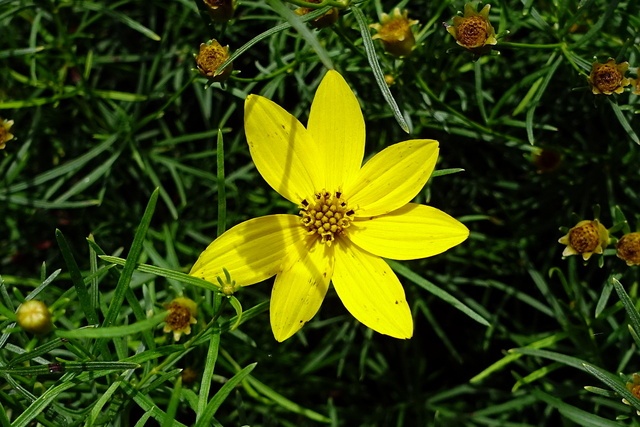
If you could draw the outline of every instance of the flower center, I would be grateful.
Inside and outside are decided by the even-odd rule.
[[[622,80],[622,75],[618,69],[614,66],[610,65],[602,65],[594,72],[594,76],[593,81],[597,88],[604,92],[612,92],[616,90],[620,85]]]
[[[459,24],[457,29],[457,39],[463,47],[472,48],[483,46],[488,36],[487,31],[487,22],[482,16],[473,16],[464,19]]]
[[[336,236],[345,234],[345,229],[349,226],[355,215],[355,211],[348,207],[347,201],[342,197],[342,193],[338,191],[332,193],[326,190],[322,190],[309,199],[302,200],[300,207],[301,222],[311,236],[315,234],[320,235],[320,241],[329,245],[335,240]]]
[[[185,329],[191,325],[191,319],[192,315],[190,311],[186,306],[176,303],[172,303],[167,307],[170,311],[169,315],[165,319],[166,324],[171,328],[169,329],[176,331],[180,331]]]
[[[640,233],[635,232],[624,235],[618,242],[617,245],[617,255],[622,259],[627,262],[628,265],[640,265]]]
[[[569,241],[571,246],[579,253],[593,252],[597,247],[600,241],[597,226],[592,223],[589,223],[572,229],[569,234]]]

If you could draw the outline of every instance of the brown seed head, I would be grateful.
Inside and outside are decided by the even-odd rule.
[[[327,12],[311,21],[310,23],[311,27],[318,29],[328,27],[334,24],[338,20],[339,16],[339,9],[335,7],[328,10]],[[306,7],[300,7],[293,11],[298,15],[303,16],[317,9]],[[309,3],[314,3],[318,4],[321,3],[321,0],[305,0]]]
[[[572,228],[569,233],[569,244],[579,253],[593,252],[597,247],[600,241],[597,226],[591,222]]]
[[[382,14],[381,24],[372,24],[371,27],[377,30],[377,34],[372,37],[374,39],[381,39],[386,51],[396,57],[405,57],[410,55],[415,45],[415,38],[411,27],[419,22],[417,20],[408,20],[408,11],[400,12],[400,8],[395,8],[392,15]]]
[[[630,266],[636,265],[640,265],[640,232],[634,232],[625,235],[619,240],[616,246],[617,252],[617,256],[626,262]]]
[[[623,77],[628,68],[628,62],[617,64],[614,59],[609,59],[606,63],[602,64],[595,62],[592,66],[592,70],[588,79],[590,85],[594,94],[603,94],[610,95],[613,93],[622,93],[625,87],[631,83],[630,79]]]
[[[191,325],[197,323],[195,317],[197,314],[197,307],[194,301],[188,298],[181,297],[175,299],[165,306],[170,312],[165,319],[165,323],[164,332],[173,332],[175,341],[179,340],[182,333],[189,334],[191,333]]]
[[[13,139],[14,135],[10,131],[11,128],[14,122],[13,120],[6,120],[0,117],[0,149],[5,149],[6,144],[9,140]]]
[[[228,78],[233,68],[231,63],[218,74],[215,73],[219,66],[223,64],[229,57],[229,46],[222,47],[217,40],[213,39],[206,44],[201,44],[199,52],[196,58],[197,69],[203,76],[207,77],[213,82],[222,82]]]
[[[495,31],[488,18],[490,9],[490,5],[486,5],[480,12],[476,11],[474,6],[469,3],[465,5],[463,17],[457,16],[453,18],[453,26],[447,26],[447,31],[455,37],[457,43],[461,46],[480,54],[484,53],[490,49],[488,46],[498,44],[495,35]]]

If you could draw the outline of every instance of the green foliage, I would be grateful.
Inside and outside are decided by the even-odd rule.
[[[639,269],[616,258],[615,241],[640,226],[638,96],[629,85],[622,94],[593,95],[587,79],[594,61],[630,62],[628,77],[635,78],[640,61],[637,40],[640,22],[635,1],[499,1],[492,4],[490,15],[499,43],[483,56],[463,49],[444,28],[465,3],[442,1],[323,1],[301,19],[291,11],[303,1],[238,1],[235,17],[228,23],[212,22],[199,3],[188,0],[98,2],[61,0],[8,0],[0,2],[0,117],[13,120],[13,138],[0,153],[0,426],[125,425],[252,425],[639,426],[640,400],[632,393],[633,373],[640,371]],[[442,255],[428,259],[390,264],[402,279],[415,318],[415,338],[403,342],[373,333],[352,318],[331,289],[319,314],[296,335],[280,345],[272,337],[267,314],[271,281],[223,295],[218,284],[187,275],[200,252],[227,228],[251,217],[294,211],[261,178],[251,161],[243,130],[243,104],[247,94],[260,94],[276,101],[305,124],[313,94],[327,67],[339,70],[359,97],[367,125],[367,156],[409,137],[440,140],[439,169],[415,201],[439,207],[471,228],[470,240]],[[397,6],[421,22],[415,26],[416,45],[411,57],[398,59],[386,54],[368,26]],[[612,233],[609,247],[585,263],[578,255],[562,260],[559,239],[580,220],[592,219],[595,205],[603,207],[599,219]],[[194,71],[197,47],[213,37],[229,47],[235,72],[225,83],[210,83]],[[198,303],[197,323],[176,342],[162,330],[167,304],[179,295]],[[17,326],[17,306],[31,298],[45,301],[53,314],[54,332],[34,337]],[[340,7],[340,18],[333,26],[317,30],[307,25],[332,7]]]

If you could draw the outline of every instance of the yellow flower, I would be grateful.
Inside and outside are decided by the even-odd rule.
[[[592,70],[588,78],[593,94],[601,94],[610,95],[614,92],[618,94],[624,92],[624,87],[630,84],[631,80],[623,76],[629,68],[628,62],[617,64],[614,59],[609,59],[606,63],[602,64],[595,61],[592,65]]]
[[[9,131],[14,123],[14,120],[6,120],[0,117],[0,149],[4,149],[6,146],[6,142],[13,139],[14,135]]]
[[[235,8],[235,0],[203,0],[206,7],[208,13],[214,21],[219,22],[226,22],[230,20],[233,16]]]
[[[165,325],[163,331],[166,333],[173,332],[174,341],[179,341],[182,334],[189,335],[191,332],[191,325],[197,323],[195,317],[197,314],[197,305],[193,300],[184,297],[180,297],[173,300],[169,304],[165,304],[165,306],[170,312],[165,319]]]
[[[464,7],[464,16],[455,16],[453,19],[453,26],[447,26],[447,31],[455,37],[457,44],[474,52],[479,54],[483,53],[491,47],[488,46],[497,44],[497,40],[495,35],[495,31],[488,18],[491,5],[485,5],[481,11],[477,12],[475,7],[468,2]]]
[[[51,314],[46,304],[38,300],[29,300],[20,305],[16,313],[18,325],[25,331],[36,334],[45,334],[51,331],[53,324],[52,326]]]
[[[438,153],[438,141],[415,139],[388,146],[362,166],[365,141],[365,124],[357,99],[341,75],[329,70],[315,93],[306,129],[297,119],[273,102],[260,96],[250,95],[245,102],[245,129],[251,156],[259,172],[273,189],[300,208],[300,215],[277,214],[251,219],[233,227],[218,238],[200,255],[189,274],[211,281],[223,276],[224,266],[240,286],[251,285],[276,275],[270,306],[271,326],[276,339],[281,342],[293,335],[317,313],[331,282],[348,311],[362,323],[380,333],[403,339],[410,338],[413,332],[412,316],[401,283],[382,257],[401,260],[417,259],[439,254],[465,240],[469,232],[464,225],[440,210],[420,204],[409,203],[423,188],[435,166]]]
[[[222,47],[217,40],[213,39],[205,44],[203,42],[200,46],[199,53],[195,56],[198,71],[204,76],[209,78],[210,81],[215,82],[221,82],[227,79],[231,73],[233,68],[233,64],[230,64],[217,74],[215,74],[217,68],[225,62],[229,57],[229,46]]]
[[[333,7],[327,11],[327,12],[311,21],[310,24],[313,28],[319,29],[331,26],[338,20],[339,16],[339,10],[337,7]],[[294,13],[300,16],[303,16],[317,9],[306,7],[300,7],[296,9],[295,8]],[[309,3],[313,3],[317,4],[321,3],[321,0],[305,0]]]
[[[622,236],[616,245],[617,252],[617,256],[626,262],[628,266],[640,265],[640,232],[634,232]]]
[[[400,8],[395,8],[392,15],[382,14],[380,24],[373,24],[369,26],[373,28],[378,32],[371,39],[381,39],[386,51],[396,57],[405,57],[410,55],[415,45],[415,37],[410,27],[418,23],[418,20],[408,20],[408,10],[401,13]]]
[[[586,262],[593,254],[602,254],[604,249],[608,245],[609,239],[609,234],[607,229],[596,219],[592,221],[588,220],[581,221],[569,230],[567,234],[558,240],[559,243],[567,245],[561,256],[581,255]]]

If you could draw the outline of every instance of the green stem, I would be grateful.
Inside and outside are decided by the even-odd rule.
[[[495,47],[502,47],[518,49],[553,49],[562,48],[566,45],[564,43],[542,44],[517,43],[514,42],[501,42]]]

